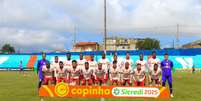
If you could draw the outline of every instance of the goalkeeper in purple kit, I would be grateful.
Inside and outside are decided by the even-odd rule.
[[[172,98],[173,96],[172,81],[172,76],[173,62],[172,61],[168,59],[168,55],[167,52],[164,56],[165,59],[161,62],[162,76],[162,86],[165,87],[166,81],[167,80],[169,85],[170,95]]]

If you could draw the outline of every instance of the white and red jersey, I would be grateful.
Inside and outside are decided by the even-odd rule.
[[[125,63],[128,62],[130,66],[130,68],[132,68],[133,62],[133,60],[131,59],[125,59],[124,62],[124,66],[122,67],[125,67]]]
[[[82,74],[85,80],[87,80],[91,79],[91,78],[93,74],[93,70],[89,68],[90,69],[83,69],[81,70],[81,74]]]
[[[124,67],[122,70],[122,79],[125,80],[130,80],[132,76],[131,74],[132,72],[131,68],[125,69]]]
[[[109,60],[107,58],[103,59],[102,58],[98,61],[102,64],[102,68],[106,70],[104,71],[108,71],[110,64]]]
[[[120,73],[118,68],[115,68],[115,70],[112,66],[109,71],[110,71],[110,79],[113,80],[120,80]]]
[[[117,63],[117,67],[120,71],[122,69],[124,65],[124,61],[120,61],[118,58]],[[114,66],[113,65],[113,61],[115,60],[112,60],[111,64],[110,62],[110,67]]]
[[[47,77],[52,77],[53,74],[52,74],[54,70],[53,68],[49,68],[49,69],[44,66],[42,69],[43,73],[44,71],[44,76]]]
[[[106,74],[106,73],[105,69],[98,70],[100,69],[96,68],[94,73],[95,79],[100,78],[105,78]]]
[[[55,78],[57,74],[56,71],[59,67],[59,62],[57,62],[53,61],[50,65],[50,66],[52,69],[53,67]]]
[[[151,70],[149,73],[151,79],[155,80],[159,80],[161,75],[161,71],[162,70],[158,69],[155,71],[156,70]]]
[[[139,72],[137,69],[134,69],[133,74],[133,79],[136,81],[141,82],[145,80],[145,71],[141,69]]]
[[[67,78],[67,73],[68,73],[66,68],[62,68],[61,70],[61,68],[57,68],[56,73],[57,71],[57,78]]]
[[[86,59],[81,59],[83,60],[78,59],[77,62],[78,66],[77,64],[77,68],[83,69],[85,66],[85,62],[87,62]]]
[[[137,64],[141,64],[141,69],[145,71],[149,70],[148,69],[148,64],[146,60],[137,60],[136,62],[136,66]]]
[[[98,65],[97,62],[93,60],[92,62],[91,60],[87,62],[89,62],[89,68],[93,70],[94,72],[97,67],[98,69]]]
[[[72,67],[72,60],[68,60],[64,61],[64,68],[69,69]]]
[[[149,67],[149,71],[153,70],[154,66],[154,64],[158,64],[159,69],[160,67],[160,59],[159,58],[155,58],[154,60],[154,58],[150,58],[148,61]]]
[[[72,66],[72,68],[68,70],[68,71],[70,75],[69,75],[71,79],[79,79],[79,77],[81,73],[81,72],[80,68],[75,68],[75,70]]]

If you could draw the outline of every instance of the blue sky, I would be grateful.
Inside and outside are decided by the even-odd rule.
[[[72,47],[74,28],[76,25],[77,33],[77,41],[97,41],[102,44],[103,40],[103,0],[35,0],[0,0],[0,46],[6,43],[10,43],[18,49],[24,52],[36,52],[41,51],[56,50],[69,49]],[[178,23],[180,26],[180,44],[184,44],[193,41],[201,39],[201,0],[107,0],[107,21],[109,36],[118,36],[138,38],[142,38],[149,37],[158,39],[161,43],[162,47],[169,47],[172,45],[172,41],[175,40],[176,26]]]

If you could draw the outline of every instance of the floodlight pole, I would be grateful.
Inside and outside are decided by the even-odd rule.
[[[107,6],[106,8],[107,4],[106,6],[106,0],[104,0],[104,49],[107,50],[106,46],[107,47],[106,41],[107,39]]]

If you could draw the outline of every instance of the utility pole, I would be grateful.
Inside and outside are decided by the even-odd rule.
[[[179,24],[177,24],[177,32],[176,36],[177,48],[180,48],[179,41],[179,32],[180,28],[179,30]]]
[[[106,13],[107,15],[107,10],[106,5],[107,7],[106,2],[106,0],[104,0],[104,48],[106,51],[107,43],[106,45],[107,33],[107,22],[106,15],[107,17]]]

